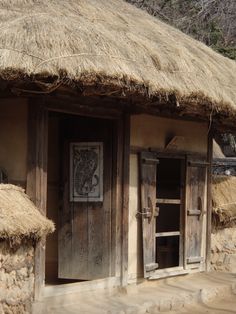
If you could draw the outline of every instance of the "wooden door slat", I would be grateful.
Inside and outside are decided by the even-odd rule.
[[[104,120],[74,117],[70,117],[62,121],[61,128],[61,141],[64,142],[63,157],[63,173],[62,178],[64,195],[63,195],[60,216],[59,241],[59,278],[69,279],[90,280],[105,278],[111,276],[111,256],[112,252],[111,248],[112,242],[111,234],[112,226],[112,170],[113,160],[112,156],[113,152],[112,141],[112,125],[111,121]],[[103,152],[102,156],[104,165],[103,170],[103,181],[100,182],[103,184],[103,201],[92,201],[86,200],[71,201],[69,195],[70,183],[69,161],[70,143],[92,143],[96,142],[103,143]]]
[[[156,237],[165,237],[176,236],[180,236],[180,231],[174,231],[170,232],[164,232],[156,233]]]
[[[187,263],[190,264],[199,263],[203,261],[203,257],[199,256],[197,257],[191,257],[187,258]]]
[[[140,171],[141,179],[140,177],[141,185],[141,212],[146,214],[145,215],[141,215],[142,219],[142,226],[143,248],[143,255],[144,275],[145,279],[149,277],[152,271],[149,269],[148,265],[156,265],[156,247],[155,243],[156,223],[155,225],[156,217],[155,213],[156,209],[156,168],[157,164],[156,160],[156,154],[151,152],[142,152],[140,155]],[[149,160],[149,162],[145,162],[145,160]]]
[[[181,204],[181,200],[179,199],[171,199],[157,198],[156,201],[158,204]]]
[[[188,216],[200,216],[202,212],[203,211],[199,210],[195,209],[196,210],[187,210],[187,212]]]
[[[196,160],[191,160],[187,160],[186,198],[186,241],[185,245],[186,257],[186,265],[190,264],[198,263],[199,260],[203,258],[202,240],[204,236],[203,231],[203,223],[205,215],[206,201],[206,178],[208,162]]]

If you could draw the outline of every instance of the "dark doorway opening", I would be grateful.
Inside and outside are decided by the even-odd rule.
[[[173,267],[181,266],[183,257],[182,250],[182,186],[183,186],[182,182],[183,178],[182,174],[183,170],[183,160],[170,158],[159,158],[159,163],[157,166],[157,205],[159,209],[159,214],[156,220],[156,261],[159,265],[158,269],[163,269]]]

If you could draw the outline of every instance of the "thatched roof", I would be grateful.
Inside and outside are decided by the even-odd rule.
[[[214,140],[213,141],[213,159],[216,158],[225,158],[225,157],[224,153],[223,153],[221,148],[219,144]]]
[[[24,192],[22,188],[12,185],[8,184],[0,184],[0,239],[6,239],[14,241],[16,240],[20,240],[23,238],[28,238],[36,240],[54,231],[54,225],[51,221],[44,217],[34,205],[29,198]]]
[[[117,89],[121,90],[123,95],[129,92],[136,92],[146,96],[158,99],[167,99],[174,96],[177,107],[188,107],[187,114],[195,113],[202,108],[208,108],[213,113],[236,114],[236,63],[220,55],[204,45],[170,26],[149,15],[145,12],[121,0],[73,0],[59,1],[37,0],[1,0],[0,5],[0,78],[7,80],[30,79],[38,82],[38,86],[47,86],[40,83],[43,79],[51,82],[55,85],[61,83],[74,86],[107,86],[107,91]]]
[[[213,223],[214,227],[218,228],[231,227],[236,225],[236,177],[232,176],[212,176],[212,192],[213,214]]]

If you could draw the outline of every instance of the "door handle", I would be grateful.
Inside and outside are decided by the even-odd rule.
[[[148,195],[147,203],[148,206],[143,208],[142,212],[137,211],[136,218],[137,218],[141,216],[144,218],[149,219],[149,223],[154,219],[152,218],[159,216],[159,207],[153,206],[152,198],[149,196]]]
[[[144,207],[142,211],[143,212],[138,212],[136,216],[138,215],[142,215],[143,217],[144,218],[149,220],[149,224],[152,221],[154,213],[153,212],[153,207],[152,203],[151,198],[152,197],[148,196],[147,201],[147,207]]]

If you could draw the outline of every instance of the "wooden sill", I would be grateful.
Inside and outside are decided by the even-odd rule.
[[[154,271],[156,272],[147,279],[152,280],[159,279],[163,278],[175,276],[188,274],[190,270],[187,270],[182,267],[172,267],[170,268],[161,269]]]

